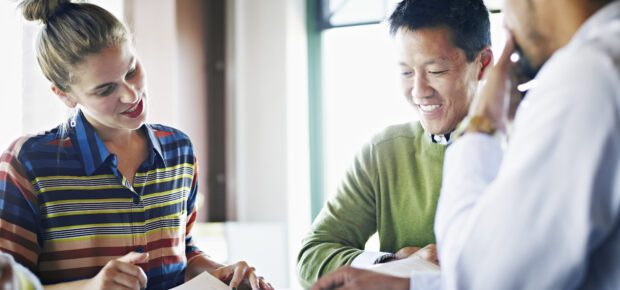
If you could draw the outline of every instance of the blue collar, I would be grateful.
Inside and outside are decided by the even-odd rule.
[[[86,175],[90,176],[112,155],[108,150],[103,142],[93,127],[85,118],[82,112],[78,111],[76,116],[74,117],[75,121],[72,125],[69,131],[69,135],[74,145],[81,156],[82,162],[84,166]],[[148,138],[149,153],[148,158],[149,164],[155,163],[155,156],[159,156],[165,167],[165,161],[159,140],[150,126],[145,124],[139,129],[146,131]]]

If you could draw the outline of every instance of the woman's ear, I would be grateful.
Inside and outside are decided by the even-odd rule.
[[[482,79],[486,70],[492,66],[493,62],[493,53],[490,47],[486,46],[488,47],[483,48],[478,57],[478,61],[480,65],[480,69],[478,77],[478,81]]]
[[[67,107],[71,108],[75,108],[77,106],[77,102],[69,95],[66,92],[54,85],[51,85],[51,89]]]

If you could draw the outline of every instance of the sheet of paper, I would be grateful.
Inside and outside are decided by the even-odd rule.
[[[370,266],[366,269],[389,275],[406,278],[410,278],[412,271],[427,272],[438,271],[441,269],[436,265],[417,256],[409,256],[411,257],[404,259]]]
[[[192,290],[198,289],[221,290],[230,290],[231,288],[207,272],[205,271],[187,282],[181,285],[169,290]]]

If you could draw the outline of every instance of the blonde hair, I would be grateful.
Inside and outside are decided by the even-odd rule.
[[[83,61],[88,55],[97,53],[107,47],[120,44],[130,39],[130,34],[125,25],[109,12],[98,6],[87,3],[73,3],[69,0],[23,0],[19,6],[25,19],[32,21],[41,21],[43,25],[37,37],[35,45],[36,57],[43,74],[51,83],[63,91],[69,92],[71,83],[74,79],[71,74],[73,67]]]

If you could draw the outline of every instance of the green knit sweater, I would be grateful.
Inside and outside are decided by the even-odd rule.
[[[339,187],[337,193],[324,207],[314,222],[310,232],[303,241],[303,245],[298,257],[298,275],[303,286],[308,287],[322,276],[342,266],[350,264],[362,252],[364,246],[371,235],[378,231],[381,251],[393,253],[404,247],[414,246],[421,247],[435,242],[433,228],[435,212],[441,185],[442,165],[446,146],[432,143],[429,135],[425,133],[419,122],[391,126],[373,138],[358,154]]]

